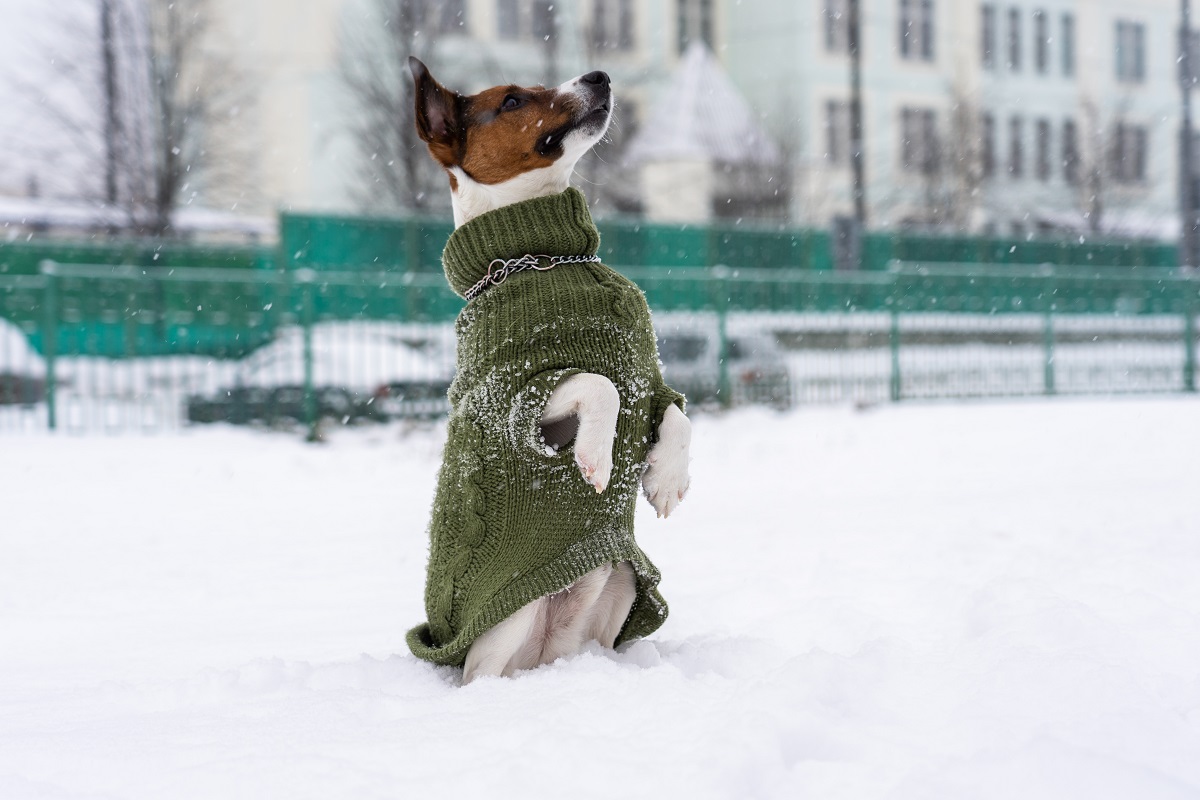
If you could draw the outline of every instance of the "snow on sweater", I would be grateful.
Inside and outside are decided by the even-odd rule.
[[[665,386],[659,369],[656,342],[644,296],[632,282],[600,263],[576,263],[517,273],[468,302],[457,319],[458,371],[450,390],[451,414],[429,529],[430,547],[425,598],[427,621],[410,630],[406,641],[415,655],[438,664],[461,665],[474,639],[531,601],[563,589],[602,563],[630,561],[637,575],[637,596],[617,642],[648,635],[664,622],[668,607],[656,588],[660,574],[634,540],[634,513],[641,474],[659,422],[670,403],[683,407],[683,396]],[[581,194],[573,188],[559,194],[510,205],[473,219],[452,233],[442,258],[451,287],[461,296],[485,275],[492,260],[532,255],[563,256],[595,255],[600,238]],[[547,398],[562,378],[582,371],[608,376],[621,395],[610,484],[600,495],[579,474],[570,444],[557,453],[542,440],[539,423]]]

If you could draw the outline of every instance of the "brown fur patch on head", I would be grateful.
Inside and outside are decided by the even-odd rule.
[[[560,94],[555,88],[507,86],[489,89],[465,99],[465,140],[462,160],[458,165],[475,180],[484,184],[497,184],[523,173],[552,165],[563,153],[561,142],[572,126],[575,111],[569,98]]]
[[[524,173],[551,165],[563,155],[562,140],[573,127],[577,101],[572,97],[544,87],[500,86],[466,97],[448,90],[436,81],[422,62],[411,57],[409,63],[415,82],[415,115],[418,134],[427,145],[433,158],[446,169],[458,167],[474,180],[484,184],[497,184]],[[451,173],[451,189],[457,189],[456,180]]]

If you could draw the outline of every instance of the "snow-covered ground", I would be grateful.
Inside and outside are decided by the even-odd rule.
[[[443,428],[339,430],[325,446],[304,445],[290,436],[209,427],[154,437],[0,437],[0,798],[399,798],[434,792],[450,797],[871,798],[1196,798],[1200,784],[1200,401],[1177,398],[886,406],[864,412],[829,407],[778,414],[757,409],[695,419],[693,495],[669,521],[640,509],[640,540],[662,570],[672,617],[655,636],[616,653],[594,650],[533,672],[459,688],[457,671],[416,662],[403,646],[403,631],[420,620],[426,521]]]

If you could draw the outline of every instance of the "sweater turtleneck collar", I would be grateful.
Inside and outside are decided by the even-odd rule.
[[[584,196],[573,186],[561,193],[520,202],[485,213],[467,222],[452,233],[443,252],[443,263],[446,276],[452,289],[461,296],[486,275],[490,264],[495,259],[511,259],[526,255],[569,256],[594,256],[599,248],[599,234],[588,210]]]

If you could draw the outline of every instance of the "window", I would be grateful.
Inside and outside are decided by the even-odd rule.
[[[1046,74],[1049,67],[1049,28],[1047,16],[1044,12],[1039,10],[1034,13],[1034,56],[1035,68],[1038,74]]]
[[[436,2],[436,0],[410,0],[409,2],[396,4],[394,10],[402,25],[411,29],[440,34],[459,33],[466,33],[466,19],[465,0],[450,0],[446,2]]]
[[[1122,183],[1132,183],[1143,182],[1146,177],[1146,157],[1148,137],[1147,128],[1122,122],[1116,125],[1112,151],[1112,174],[1115,180]]]
[[[531,11],[531,24],[532,36],[535,40],[543,41],[556,33],[556,22],[554,5],[546,0],[533,0]]]
[[[1080,158],[1078,146],[1076,123],[1072,120],[1068,120],[1064,122],[1062,133],[1062,157],[1064,178],[1068,184],[1078,185],[1080,181]]]
[[[1061,41],[1060,50],[1062,57],[1062,72],[1065,77],[1073,77],[1075,70],[1075,23],[1073,13],[1064,13],[1061,20]]]
[[[996,61],[997,29],[996,31],[997,20],[996,7],[990,4],[982,5],[981,29],[981,50],[982,66],[989,70],[995,69]]]
[[[501,40],[517,40],[526,39],[541,40],[555,33],[557,25],[554,4],[548,0],[497,0],[497,34]]]
[[[1116,74],[1118,80],[1130,82],[1143,82],[1145,78],[1145,26],[1141,23],[1118,20],[1116,24],[1116,46],[1115,50]]]
[[[899,50],[902,58],[910,60],[934,61],[934,7],[933,0],[900,0],[899,35]]]
[[[520,0],[498,0],[497,7],[498,38],[503,39],[517,39],[520,35],[521,27]]]
[[[594,50],[608,50],[627,51],[634,47],[633,0],[593,0],[592,24],[588,33]]]
[[[449,0],[440,4],[439,15],[437,26],[437,33],[467,33],[465,0]]]
[[[1023,126],[1023,119],[1018,116],[1012,116],[1009,123],[1009,161],[1008,170],[1012,178],[1021,178],[1024,171]]]
[[[980,156],[983,178],[990,178],[994,176],[996,165],[995,134],[995,117],[990,113],[984,113],[981,117],[981,149]]]
[[[847,101],[829,100],[825,105],[826,160],[834,165],[847,166],[850,162],[851,134],[851,122],[850,105]]]
[[[938,139],[936,125],[936,113],[933,109],[906,108],[901,111],[901,151],[902,167],[905,171],[932,174],[938,170]]]
[[[1008,46],[1007,63],[1010,70],[1019,71],[1021,67],[1021,14],[1019,9],[1013,7],[1009,12]]]
[[[683,53],[692,41],[703,41],[710,49],[714,49],[712,0],[677,0],[678,53]]]
[[[849,52],[849,0],[824,0],[823,16],[825,48],[828,52],[841,53]]]
[[[1051,126],[1049,120],[1039,119],[1036,124],[1036,173],[1038,180],[1047,181],[1051,178]]]

